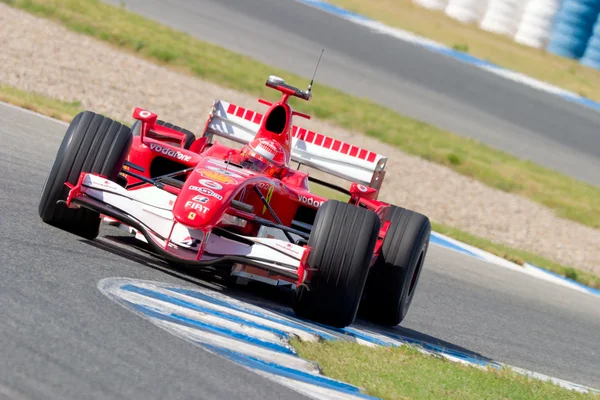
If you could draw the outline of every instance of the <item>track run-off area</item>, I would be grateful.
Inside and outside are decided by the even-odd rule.
[[[451,357],[486,363],[501,362],[582,385],[600,388],[600,355],[596,348],[600,323],[599,297],[520,273],[432,243],[415,298],[407,319],[398,328],[383,330],[359,321],[343,333],[299,321],[292,315],[286,296],[278,291],[224,286],[205,275],[171,268],[140,247],[135,247],[123,232],[104,225],[99,238],[90,242],[43,224],[36,212],[42,186],[66,129],[66,124],[0,103],[0,177],[1,274],[0,344],[4,350],[0,365],[0,394],[12,398],[78,398],[85,392],[87,398],[157,398],[198,396],[210,399],[245,399],[306,398],[303,394],[319,392],[321,397],[357,396],[356,388],[322,377],[314,378],[316,366],[294,357],[282,336],[289,332],[304,336],[346,337],[368,344],[413,342],[428,350],[445,352]],[[280,369],[264,362],[265,352],[281,354]],[[250,342],[252,347],[237,346],[233,355],[231,343]]]
[[[200,39],[248,56],[264,63],[305,77],[308,84],[321,49],[325,49],[315,81],[314,94],[318,98],[318,86],[322,83],[357,97],[366,98],[405,115],[460,135],[474,138],[490,146],[595,185],[600,185],[600,136],[597,128],[600,124],[600,114],[597,110],[574,103],[480,68],[475,62],[465,63],[440,51],[436,52],[413,41],[398,39],[399,35],[384,31],[374,23],[357,24],[345,18],[347,14],[321,0],[133,0],[103,0],[192,35]]]

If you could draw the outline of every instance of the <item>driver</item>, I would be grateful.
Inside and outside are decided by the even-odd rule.
[[[279,176],[287,167],[287,160],[286,153],[282,145],[274,139],[255,138],[249,143],[243,147],[241,152],[242,160],[241,165],[246,169],[259,173],[271,176]]]

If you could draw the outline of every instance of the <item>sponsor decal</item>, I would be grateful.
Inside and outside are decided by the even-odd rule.
[[[276,246],[279,247],[292,254],[298,255],[298,256],[302,255],[302,253],[295,250],[293,245],[290,243],[283,244],[281,243],[276,243]]]
[[[299,201],[308,205],[316,208],[320,207],[323,203],[323,201],[320,201],[311,197],[309,197],[302,195],[298,195],[299,199]]]
[[[209,198],[201,195],[196,195],[192,200],[196,202],[198,202],[204,204],[208,202],[209,200]]]
[[[193,185],[188,187],[190,188],[188,189],[196,191],[206,196],[211,196],[217,198],[218,200],[222,200],[223,198],[222,196],[209,189],[203,187],[193,186]]]
[[[97,186],[102,187],[107,189],[116,190],[115,188],[115,184],[112,182],[108,180],[104,180],[103,182],[97,181],[92,181],[92,189],[93,187],[93,186]]]
[[[188,215],[188,219],[193,220],[195,219],[196,215],[194,212],[190,212]]]
[[[162,146],[154,143],[150,144],[150,149],[155,152],[178,160],[185,161],[189,161],[191,160],[191,156],[185,155],[179,151],[176,151]]]
[[[220,182],[226,184],[237,184],[238,182],[233,178],[229,176],[215,171],[209,170],[200,170],[200,173],[207,178],[208,178],[214,181]]]
[[[202,185],[207,187],[211,189],[218,190],[222,190],[223,188],[224,187],[220,184],[214,181],[207,179],[200,179],[199,182]]]
[[[267,194],[266,199],[267,204],[271,204],[270,203],[274,189],[274,186],[270,185],[269,186]],[[266,205],[263,205],[262,215],[263,214],[264,216],[264,214],[267,209]]]
[[[201,214],[206,214],[206,212],[210,210],[209,208],[199,203],[197,203],[193,201],[187,201],[185,205],[185,207],[190,208],[197,211],[203,213]],[[189,215],[194,214],[195,217],[195,215],[192,211]],[[192,219],[194,218],[189,218]]]
[[[229,167],[232,169],[227,169],[211,166],[206,166],[209,170],[223,174],[233,178],[243,179],[243,175],[236,173],[238,172],[234,172],[232,167]]]

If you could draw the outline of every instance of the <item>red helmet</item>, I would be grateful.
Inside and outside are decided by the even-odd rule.
[[[282,145],[278,141],[261,138],[256,138],[242,148],[242,154],[244,160],[241,165],[247,169],[260,173],[270,175],[275,175],[279,173],[287,167],[287,154]]]

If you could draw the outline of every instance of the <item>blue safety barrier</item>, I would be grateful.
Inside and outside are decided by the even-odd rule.
[[[589,41],[585,52],[583,56],[580,61],[581,64],[597,69],[600,69],[600,15],[597,20],[594,28],[593,33]]]
[[[594,26],[600,12],[600,0],[564,0],[558,12],[555,17],[554,23],[547,48],[547,52],[574,59],[579,59],[584,55],[586,48],[594,30]]]

